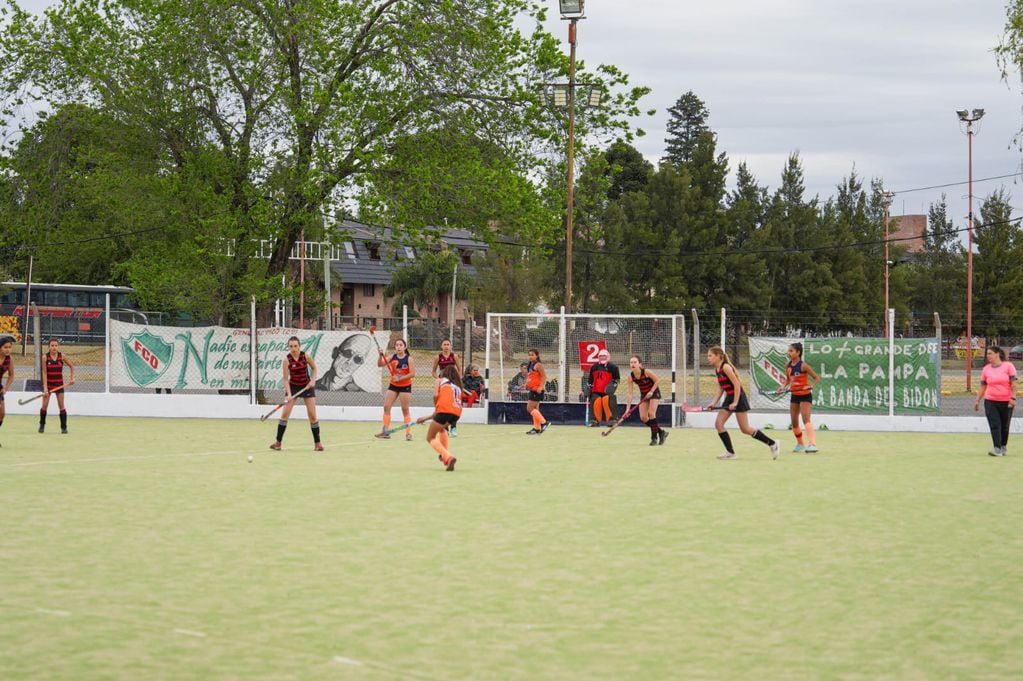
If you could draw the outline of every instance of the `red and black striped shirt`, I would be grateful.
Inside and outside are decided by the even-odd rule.
[[[288,362],[289,374],[289,384],[297,386],[304,386],[309,383],[310,379],[308,362],[305,352],[300,352],[297,360],[289,352],[286,356]]]
[[[716,369],[716,378],[720,388],[728,395],[731,396],[735,394],[735,387],[731,380],[725,372],[724,369],[725,364],[722,364],[720,368]]]
[[[653,379],[646,375],[645,368],[641,369],[639,377],[632,375],[632,381],[636,384],[640,391],[641,395],[645,395],[652,390],[654,383]]]
[[[6,356],[3,361],[0,365],[0,378],[1,380],[6,373],[11,371],[11,356]]]
[[[57,357],[53,358],[49,353],[45,356],[45,370],[47,383],[47,387],[50,389],[63,385],[64,381],[63,376],[63,371],[65,364],[62,354],[58,352]]]

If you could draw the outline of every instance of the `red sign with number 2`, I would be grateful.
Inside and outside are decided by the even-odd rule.
[[[583,371],[589,371],[593,364],[598,362],[597,356],[600,351],[606,349],[606,344],[604,340],[599,340],[595,341],[580,341],[578,344],[579,352],[580,366]]]

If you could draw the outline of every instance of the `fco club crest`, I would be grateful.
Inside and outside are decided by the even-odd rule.
[[[783,383],[785,375],[785,368],[788,361],[787,354],[777,347],[770,347],[753,356],[751,363],[751,374],[756,389],[760,391],[763,398],[775,402],[780,402],[787,398],[782,394],[775,394],[774,391]]]
[[[157,380],[167,369],[170,365],[174,354],[174,346],[166,342],[161,338],[146,330],[139,333],[133,334],[122,341],[126,369],[130,377],[137,386],[144,387]]]

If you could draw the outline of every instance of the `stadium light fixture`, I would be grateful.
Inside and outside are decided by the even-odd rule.
[[[560,11],[562,16],[577,15],[581,16],[584,12],[584,4],[585,0],[559,0]]]
[[[956,112],[961,122],[966,123],[966,133],[968,140],[968,236],[967,259],[967,283],[966,354],[966,392],[972,392],[973,335],[972,330],[973,274],[973,229],[974,223],[973,212],[972,169],[972,140],[974,135],[973,124],[981,119],[986,111],[982,108],[973,108],[972,115],[965,109]]]

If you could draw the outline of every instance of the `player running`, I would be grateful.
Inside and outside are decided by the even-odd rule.
[[[803,359],[803,343],[796,342],[789,345],[788,351],[789,361],[786,365],[786,374],[781,385],[776,392],[781,393],[787,388],[790,393],[790,413],[792,430],[797,442],[792,452],[817,453],[818,449],[815,442],[815,432],[811,421],[812,399],[812,390],[818,385],[820,378],[810,366]],[[807,435],[807,444],[804,449],[803,431]],[[800,416],[803,423],[803,430],[800,429]],[[813,377],[813,384],[809,384],[809,377]]]
[[[462,384],[458,371],[453,363],[443,367],[434,397],[435,409],[433,414],[419,418],[416,422],[422,424],[428,420],[432,420],[426,437],[429,444],[438,454],[438,458],[448,471],[453,471],[457,460],[448,449],[449,442],[447,430],[450,425],[452,432],[462,412],[461,399]]]
[[[535,435],[542,434],[549,427],[549,423],[540,412],[539,405],[545,398],[546,373],[540,358],[539,351],[535,348],[528,351],[526,387],[528,391],[528,396],[526,410],[532,416],[533,428],[527,431],[527,435]]]
[[[637,387],[640,394],[640,400],[638,404],[639,419],[650,428],[651,433],[650,446],[663,445],[668,433],[659,426],[656,415],[661,395],[659,388],[659,378],[651,371],[644,369],[640,356],[634,355],[630,357],[630,372],[628,376],[627,401],[627,409],[632,406],[633,386]]]
[[[412,387],[412,379],[415,375],[414,360],[407,351],[407,345],[405,341],[399,338],[395,343],[395,352],[388,360],[381,351],[378,361],[378,367],[388,366],[391,373],[391,379],[387,389],[383,409],[383,430],[375,436],[384,439],[390,439],[391,411],[395,400],[399,398],[405,426],[405,440],[412,441],[410,403]]]
[[[73,363],[64,357],[59,350],[59,340],[54,338],[48,341],[48,352],[44,357],[42,364],[43,388],[43,396],[40,410],[39,433],[44,433],[49,401],[52,394],[56,395],[62,434],[68,434],[67,421],[67,413],[65,407],[65,386],[74,382],[75,369]],[[70,369],[70,380],[65,384],[63,373],[65,365]]]
[[[14,369],[11,356],[14,340],[12,336],[2,336],[0,339],[0,426],[2,426],[5,415],[5,395],[10,389],[14,379]],[[4,383],[5,374],[7,378],[6,383]]]
[[[597,354],[597,362],[591,366],[588,380],[594,420],[590,425],[594,427],[603,427],[605,423],[605,414],[607,425],[615,420],[613,405],[614,394],[621,380],[620,373],[618,366],[610,361],[610,354],[608,350],[602,348]]]
[[[729,433],[725,429],[725,423],[734,414],[742,432],[767,445],[770,449],[773,459],[777,459],[780,451],[780,445],[761,431],[750,427],[747,412],[751,409],[736,370],[730,361],[726,352],[719,346],[712,346],[707,353],[707,360],[715,369],[719,389],[717,395],[707,408],[712,410],[725,396],[725,401],[720,407],[721,411],[717,415],[715,426],[719,436],[727,451],[717,459],[732,460],[739,458],[734,450]]]
[[[313,437],[315,451],[324,451],[320,439],[320,428],[317,420],[315,394],[315,384],[317,373],[317,368],[313,358],[306,355],[300,348],[300,342],[298,336],[292,336],[288,342],[289,353],[285,357],[283,368],[283,381],[286,388],[286,404],[278,424],[276,440],[270,445],[270,449],[277,451],[281,450],[283,436],[296,399],[300,397],[304,400]]]

